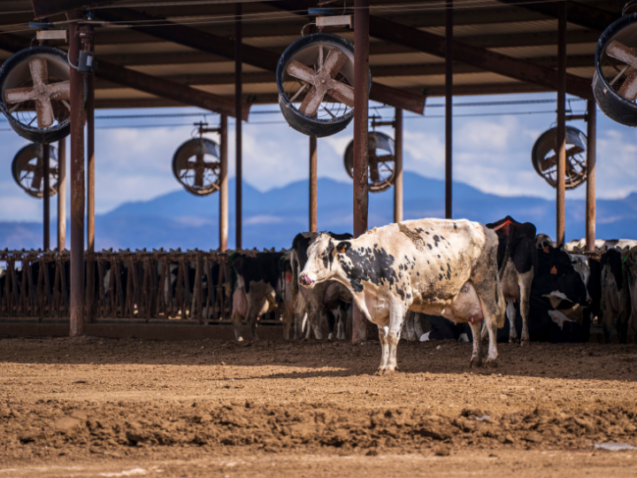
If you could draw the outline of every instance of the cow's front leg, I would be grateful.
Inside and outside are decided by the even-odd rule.
[[[231,320],[233,323],[235,335],[235,339],[238,341],[242,341],[243,339],[241,336],[241,327],[243,318],[238,312],[236,309],[233,309],[231,317]]]
[[[489,335],[489,342],[487,360],[487,364],[493,364],[498,357],[497,346],[497,322],[495,316],[491,316],[488,318],[485,317],[485,328],[487,328]]]
[[[482,364],[482,341],[481,332],[482,322],[480,321],[470,322],[473,338],[473,349],[470,364],[471,367],[475,366],[479,368]]]
[[[530,271],[520,275],[518,282],[520,293],[520,312],[522,320],[521,345],[528,345],[530,342],[530,338],[528,328],[528,319],[530,308],[530,295],[534,272],[532,268]]]
[[[400,340],[405,314],[405,309],[406,308],[394,305],[390,310],[389,325],[389,331],[387,335],[388,355],[388,361],[386,365],[386,372],[394,372],[397,367],[397,347]]]
[[[316,339],[321,340],[323,339],[322,330],[321,324],[323,315],[320,305],[316,303],[316,301],[311,298],[308,303],[308,312],[309,326],[307,331],[306,338],[310,339],[310,332],[313,331]]]
[[[382,374],[386,372],[388,362],[389,354],[389,349],[387,337],[389,331],[389,327],[378,325],[379,333],[379,339],[381,347],[381,362],[377,374],[378,375]]]

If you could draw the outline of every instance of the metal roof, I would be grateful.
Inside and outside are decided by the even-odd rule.
[[[232,96],[234,92],[234,59],[202,51],[128,28],[134,23],[105,24],[96,27],[95,50],[97,62],[101,60],[217,94]],[[557,66],[557,18],[524,7],[494,0],[456,0],[454,10],[454,39],[517,59],[552,68]],[[370,63],[374,82],[427,96],[436,96],[444,93],[444,58],[408,47],[371,37],[370,42]],[[196,30],[227,38],[234,37],[234,2],[144,1],[125,0],[92,11],[96,20],[123,8],[172,21]],[[301,28],[310,21],[303,1],[298,1],[299,9],[295,14],[282,8],[279,2],[248,2],[243,5],[243,43],[279,54],[301,34]],[[444,37],[444,0],[372,0],[369,7],[372,15]],[[528,83],[457,61],[454,66],[454,95],[549,91],[546,86]],[[601,30],[573,22],[569,19],[567,37],[567,72],[589,80],[594,72],[593,54]],[[179,103],[100,79],[96,79],[96,107],[172,106]],[[16,35],[31,42],[36,32],[26,24],[34,18],[31,0],[6,0],[0,3],[0,36]],[[243,63],[243,92],[249,102],[267,103],[276,101],[277,91],[274,72]],[[624,1],[593,0],[577,2],[582,5],[620,16]],[[47,19],[64,29],[65,14]],[[327,30],[353,41],[353,31]],[[0,59],[7,59],[12,53],[0,49]],[[160,25],[155,29],[168,29],[172,26]],[[54,45],[66,50],[67,44]]]

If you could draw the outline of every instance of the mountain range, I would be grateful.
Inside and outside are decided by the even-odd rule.
[[[219,194],[198,198],[182,189],[145,201],[124,203],[110,212],[96,216],[96,249],[110,248],[135,249],[147,248],[216,249],[218,245]],[[297,181],[262,193],[245,182],[243,188],[243,248],[289,248],[295,234],[308,229],[308,181]],[[523,196],[505,197],[482,192],[463,183],[454,183],[453,196],[453,215],[457,218],[466,218],[485,223],[494,222],[508,215],[519,221],[535,223],[538,231],[555,236],[555,202],[535,197]],[[336,232],[351,232],[353,196],[351,184],[321,177],[318,181],[318,229]],[[444,217],[444,181],[427,178],[411,172],[404,172],[404,218]],[[597,200],[597,238],[637,238],[637,192],[620,200]],[[42,247],[42,224],[34,222],[0,222],[0,248],[25,249]],[[393,222],[393,189],[377,194],[369,194],[369,228],[380,226]],[[567,240],[583,238],[585,230],[585,200],[566,200],[566,228]],[[230,248],[234,247],[235,181],[229,180]],[[52,224],[52,242],[55,246],[55,224]]]

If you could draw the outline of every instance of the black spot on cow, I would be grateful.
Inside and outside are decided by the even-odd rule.
[[[444,268],[441,266],[440,265],[440,270],[444,272]]]
[[[427,231],[424,232],[428,235],[429,235],[431,234]]]
[[[441,255],[436,256],[440,259],[441,257]]]
[[[432,244],[427,243],[427,247],[428,246],[431,251],[433,248],[431,245]]]
[[[455,222],[453,225],[454,229],[458,229],[457,226],[457,225]]]
[[[370,253],[353,250],[350,243],[339,243],[335,246],[339,254],[344,254],[349,260],[339,257],[339,261],[345,272],[352,287],[355,292],[361,292],[363,288],[362,282],[364,281],[373,283],[375,285],[382,285],[386,280],[391,285],[398,280],[396,272],[392,266],[396,259],[384,249],[375,247]],[[349,244],[350,247],[343,247],[342,244]]]
[[[439,236],[434,234],[433,239],[435,242],[435,246],[438,247],[438,244],[441,240]]]
[[[425,231],[421,228],[419,227],[414,230],[419,233],[421,233]]]
[[[402,301],[403,300],[405,299],[405,293],[401,287],[400,289],[397,285],[396,290],[399,295]]]
[[[443,275],[441,274],[439,274],[439,280],[442,281],[443,277]]]

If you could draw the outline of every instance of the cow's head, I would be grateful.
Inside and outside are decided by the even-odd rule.
[[[335,260],[337,253],[343,253],[351,244],[347,241],[336,241],[326,233],[320,233],[308,249],[308,259],[304,267],[299,276],[299,282],[303,287],[312,288],[317,284],[331,279],[337,273],[340,268],[339,261]]]

